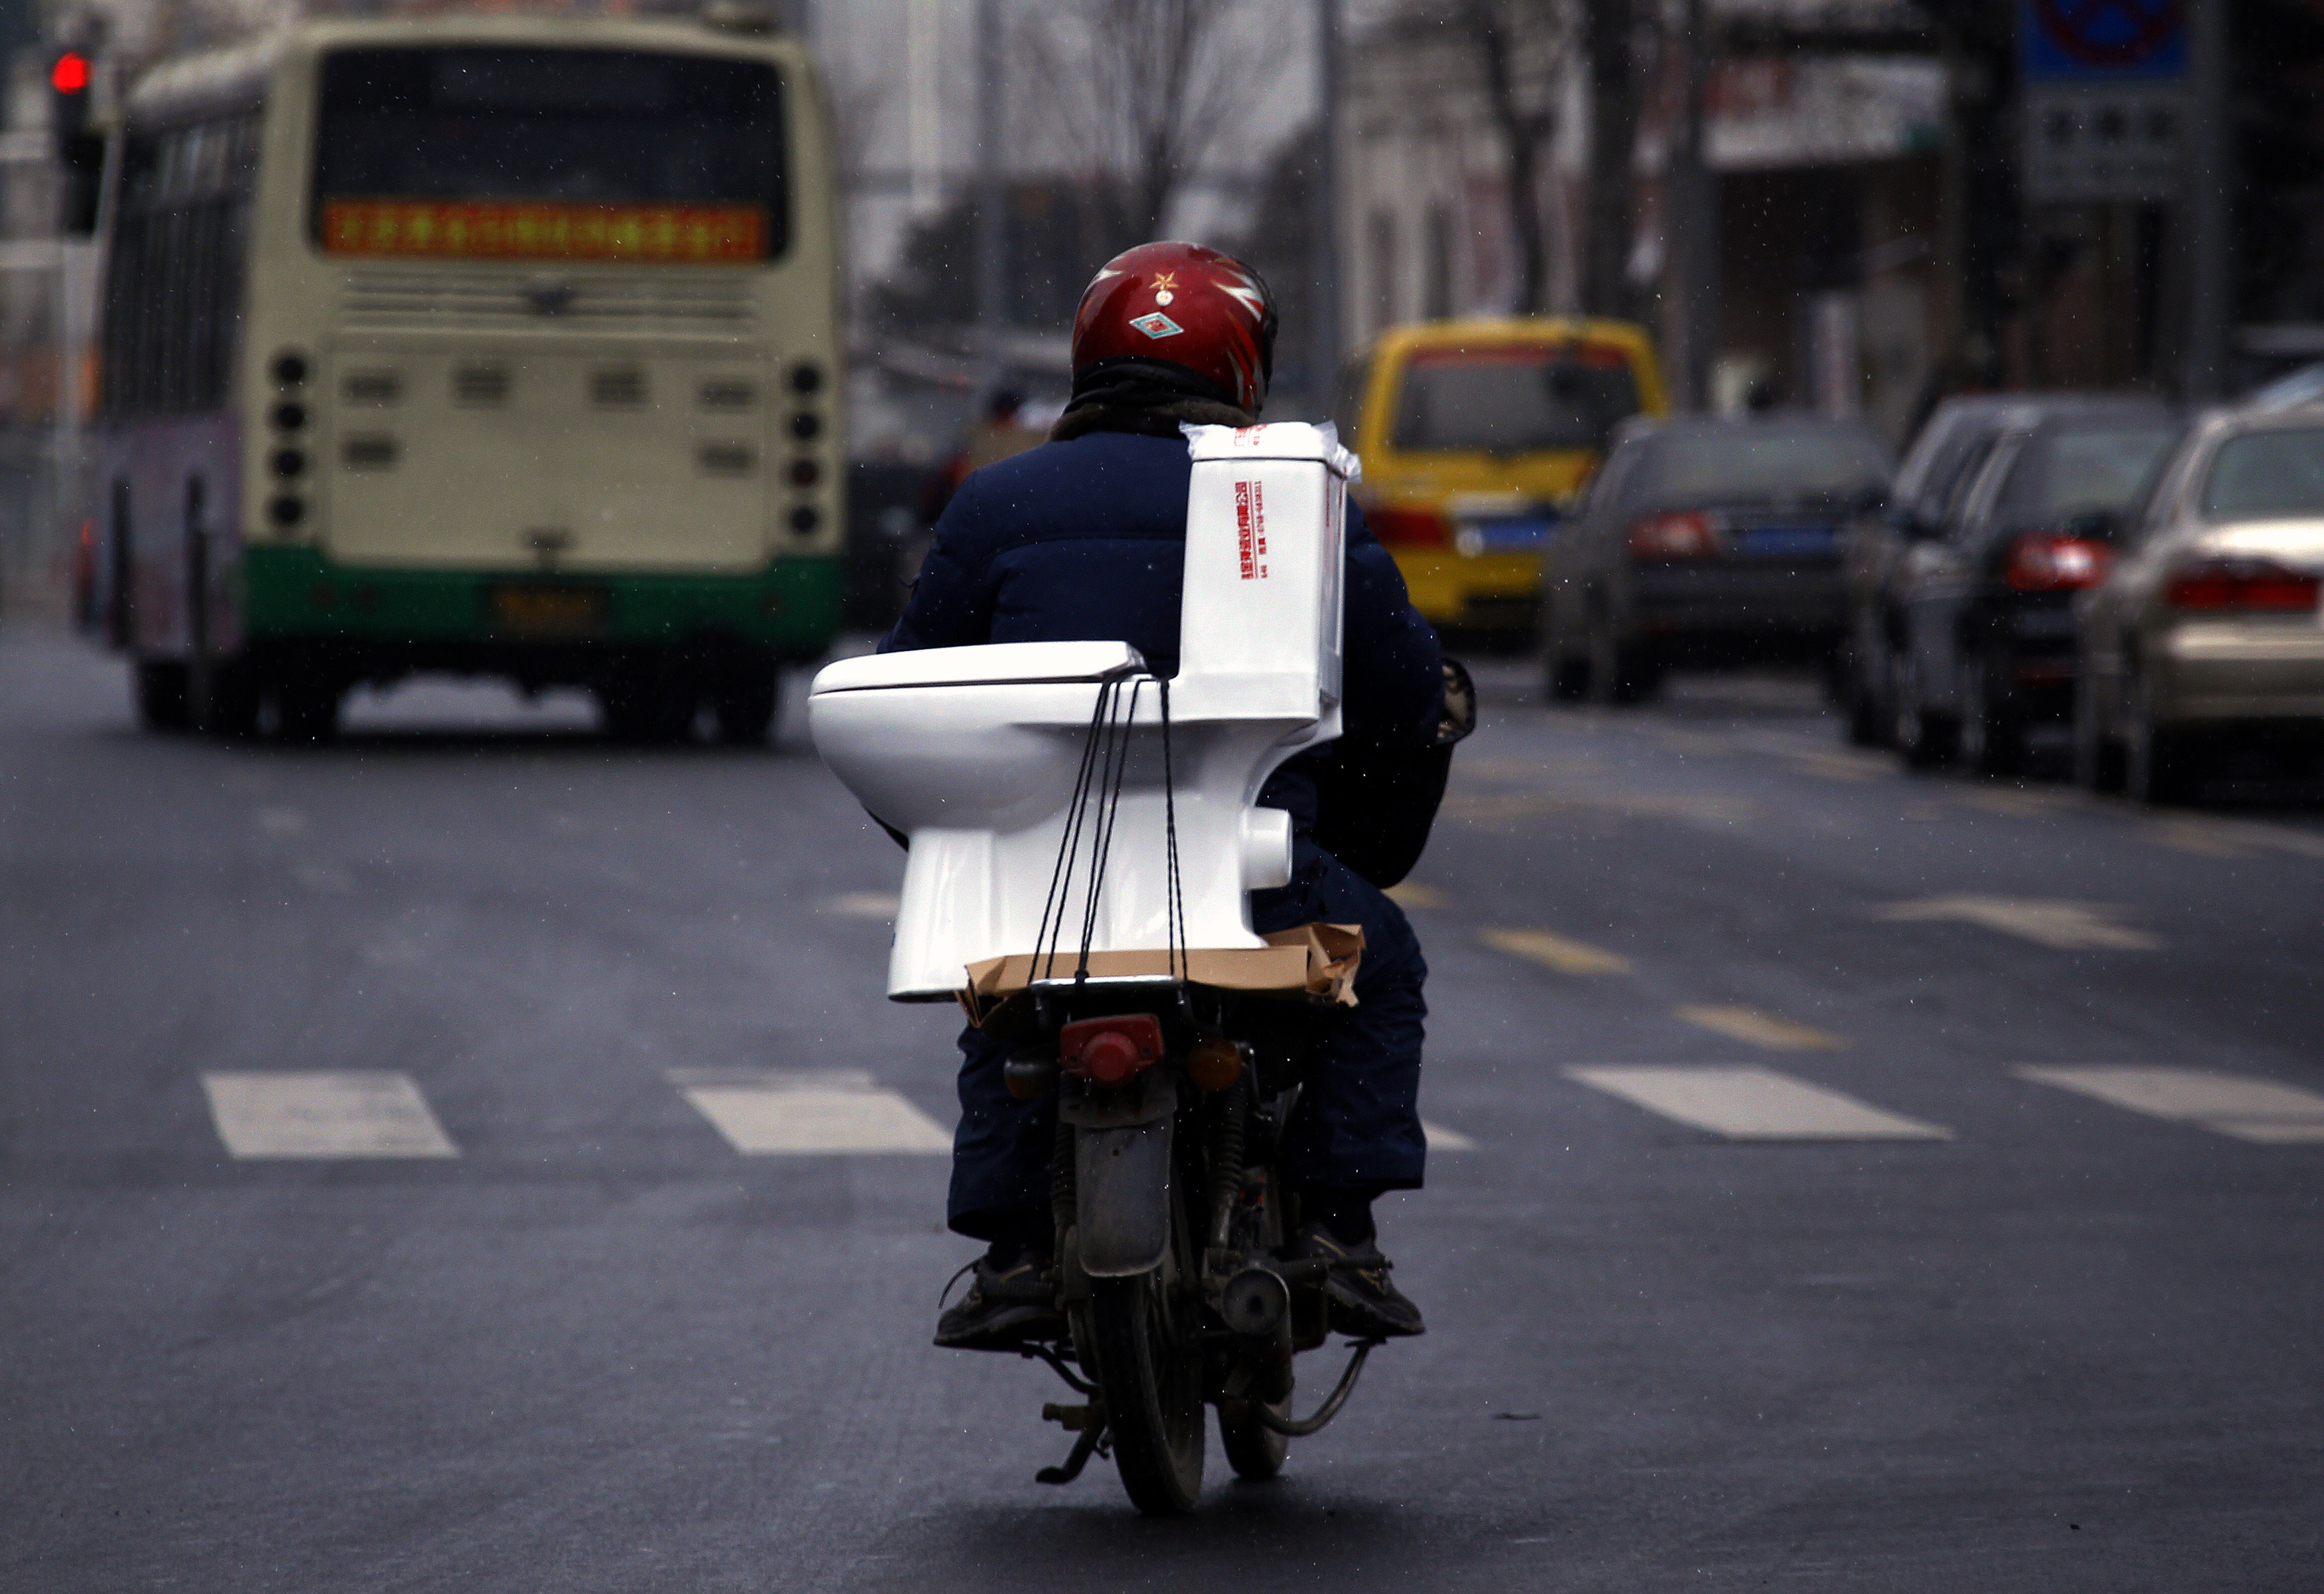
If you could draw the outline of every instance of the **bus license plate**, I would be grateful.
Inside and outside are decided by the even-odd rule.
[[[609,593],[603,588],[559,585],[501,585],[490,590],[492,621],[497,629],[530,635],[584,635],[602,630],[607,617]]]

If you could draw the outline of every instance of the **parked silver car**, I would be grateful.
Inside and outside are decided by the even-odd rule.
[[[2311,753],[2324,737],[2324,403],[2276,411],[2249,409],[2212,413],[2194,426],[2124,520],[2115,565],[2081,607],[2077,630],[2081,660],[2075,723],[2078,776],[2101,789],[2122,784],[2150,802],[2186,800],[2224,749],[2261,742]]]

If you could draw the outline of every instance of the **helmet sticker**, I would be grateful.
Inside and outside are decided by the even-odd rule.
[[[1159,339],[1180,335],[1185,329],[1168,317],[1157,310],[1131,320],[1129,324],[1149,338]]]

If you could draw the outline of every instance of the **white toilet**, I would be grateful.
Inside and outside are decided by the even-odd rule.
[[[888,981],[893,1000],[947,1000],[966,985],[969,963],[1034,950],[1047,909],[1062,967],[1070,970],[1087,934],[1092,951],[1165,950],[1170,942],[1167,818],[1174,806],[1186,948],[1256,948],[1245,893],[1288,881],[1292,845],[1288,815],[1253,804],[1269,774],[1301,747],[1338,737],[1345,485],[1356,468],[1328,426],[1281,423],[1241,429],[1187,428],[1192,456],[1179,672],[1170,683],[1172,803],[1166,803],[1160,684],[1125,643],[1019,643],[849,658],[821,670],[810,689],[810,726],[818,754],[870,811],[911,839]],[[1103,803],[1075,804],[1093,712],[1109,681],[1113,716],[1122,722],[1120,790],[1093,919],[1088,896],[1089,862]],[[1077,809],[1085,809],[1079,867],[1053,892],[1061,845]]]

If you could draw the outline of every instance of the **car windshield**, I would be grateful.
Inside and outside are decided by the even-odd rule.
[[[1790,429],[1742,425],[1673,432],[1654,440],[1639,485],[1645,495],[1661,498],[1752,500],[1855,496],[1886,487],[1890,464],[1880,444],[1869,434],[1845,428]]]
[[[1400,450],[1517,453],[1602,448],[1613,426],[1640,408],[1627,354],[1618,346],[1573,343],[1422,350],[1407,360],[1398,391],[1389,446]]]
[[[2202,510],[2209,519],[2220,520],[2324,516],[2324,429],[2302,428],[2253,431],[2236,436],[2222,443],[2212,461],[2202,490]]]
[[[2090,510],[2119,510],[2135,497],[2177,434],[2174,426],[2159,422],[2141,425],[2067,430],[2055,432],[2023,472],[2013,518],[2022,521],[2057,521]]]
[[[514,224],[572,229],[584,210],[673,233],[669,258],[685,257],[686,227],[746,235],[752,258],[781,254],[786,214],[780,82],[769,64],[717,58],[606,50],[462,47],[355,49],[334,52],[322,62],[313,223],[326,247],[405,253],[570,253],[570,240],[515,247]]]

